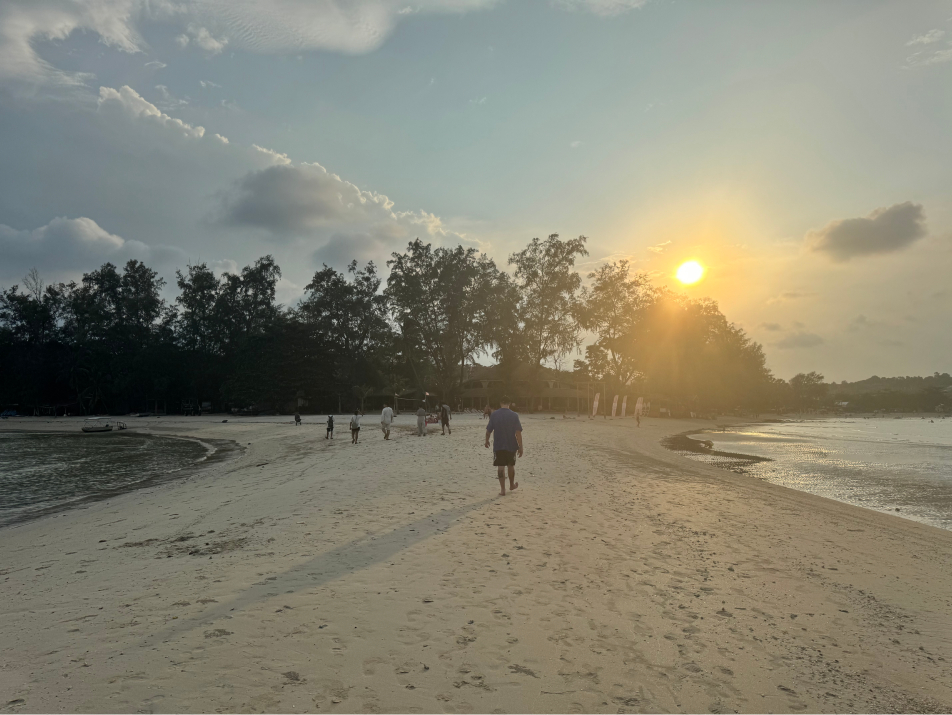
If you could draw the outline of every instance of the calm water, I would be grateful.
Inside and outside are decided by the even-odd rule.
[[[113,434],[82,434],[0,433],[0,526],[83,500],[107,497],[154,479],[171,475],[204,460],[214,452],[214,447],[199,441],[133,433]]]
[[[850,418],[778,423],[750,426],[731,431],[707,431],[692,438],[713,440],[715,450],[766,457],[774,461],[739,464],[737,460],[686,452],[689,457],[744,472],[770,482],[845,502],[898,515],[947,529],[952,529],[952,419],[907,417],[874,419]]]

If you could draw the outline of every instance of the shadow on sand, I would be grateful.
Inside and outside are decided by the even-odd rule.
[[[291,593],[321,585],[390,559],[402,551],[445,530],[465,514],[478,510],[496,498],[488,498],[462,507],[436,512],[388,532],[370,534],[319,555],[267,580],[254,583],[239,593],[235,599],[220,604],[193,617],[183,619],[147,637],[141,645],[152,645],[156,642],[164,642],[195,629],[205,627],[219,619],[280,594]]]

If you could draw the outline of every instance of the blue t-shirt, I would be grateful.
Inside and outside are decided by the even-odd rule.
[[[500,408],[492,413],[487,424],[487,433],[494,433],[493,451],[509,451],[514,452],[518,451],[518,445],[515,434],[522,431],[519,415],[507,408]]]

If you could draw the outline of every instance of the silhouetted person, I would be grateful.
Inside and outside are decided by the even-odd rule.
[[[485,447],[490,448],[490,435],[493,434],[493,446],[494,458],[493,465],[497,467],[497,474],[500,485],[500,496],[506,496],[505,479],[505,470],[508,469],[508,473],[510,490],[515,490],[519,486],[515,479],[515,467],[516,453],[521,458],[523,454],[522,427],[518,414],[509,409],[510,405],[509,397],[503,397],[500,401],[500,409],[493,411],[486,428]]]
[[[451,435],[451,430],[449,425],[451,410],[448,404],[442,404],[440,410],[440,419],[442,430],[442,434],[445,435],[448,431]]]

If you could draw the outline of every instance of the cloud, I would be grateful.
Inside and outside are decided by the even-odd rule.
[[[805,332],[796,332],[782,339],[774,344],[777,348],[782,350],[793,349],[804,349],[818,346],[825,342],[823,338],[813,333]]]
[[[857,332],[862,329],[873,327],[876,323],[870,320],[864,315],[860,314],[850,322],[846,329],[849,332]]]
[[[222,88],[222,85],[216,83],[212,81],[206,80],[199,80],[200,86],[203,88]]]
[[[569,145],[572,149],[576,149],[583,143],[579,140],[574,140],[576,141],[572,141]]]
[[[926,45],[934,43],[942,39],[946,34],[944,30],[938,29],[933,29],[924,34],[913,38],[907,43],[907,46]]]
[[[614,16],[640,8],[646,5],[650,0],[553,0],[555,5],[567,10],[581,10],[605,17]]]
[[[145,63],[145,67],[152,69],[164,69],[168,65],[160,61],[155,60]]]
[[[767,300],[766,305],[775,305],[801,299],[815,295],[815,293],[809,292],[786,291]]]
[[[905,248],[926,235],[925,220],[922,206],[909,201],[886,208],[879,208],[866,217],[832,221],[823,228],[810,231],[806,234],[806,240],[811,251],[824,253],[835,262],[844,262],[856,257],[894,252]]]
[[[184,48],[192,44],[212,54],[218,54],[222,52],[224,48],[228,43],[228,39],[224,37],[217,39],[211,34],[207,28],[192,23],[188,25],[186,32],[176,37],[176,43]]]
[[[155,85],[155,89],[158,93],[160,98],[156,105],[159,108],[167,110],[174,110],[183,106],[187,106],[191,101],[187,98],[178,98],[171,93],[166,85]]]
[[[18,276],[35,266],[42,272],[51,272],[59,276],[79,270],[89,270],[107,261],[121,263],[133,258],[162,265],[182,264],[185,259],[184,251],[170,246],[149,246],[136,240],[126,240],[103,229],[94,220],[85,217],[75,218],[58,217],[41,227],[31,230],[18,230],[0,223],[0,252],[4,257],[3,273],[0,277],[5,280],[16,280]]]
[[[471,99],[470,98],[469,103],[475,105],[482,105],[486,103],[487,102],[487,98],[488,97],[484,96],[478,99]]]
[[[0,81],[39,85],[80,86],[90,79],[92,75],[62,70],[41,59],[34,46],[38,40],[64,40],[77,31],[94,33],[105,46],[131,53],[140,52],[145,45],[137,26],[151,22],[173,23],[182,29],[176,40],[182,47],[195,46],[216,55],[226,47],[266,54],[297,54],[310,51],[328,51],[357,54],[373,51],[383,43],[402,18],[425,13],[460,13],[491,7],[500,0],[417,0],[408,14],[404,4],[391,0],[185,0],[170,1],[138,0],[3,0],[0,4]],[[599,4],[609,0],[591,0]]]
[[[424,211],[395,211],[393,202],[385,195],[363,190],[316,163],[291,164],[286,156],[255,147],[258,151],[274,157],[275,165],[245,174],[221,198],[221,210],[216,222],[223,225],[262,231],[273,239],[285,242],[296,239],[323,243],[315,253],[315,261],[342,264],[344,255],[363,260],[375,256],[379,258],[402,246],[403,242],[418,237],[439,243],[451,241],[472,244],[463,235],[447,230],[439,217]]]
[[[98,105],[100,109],[117,109],[133,117],[146,119],[176,130],[186,137],[193,138],[202,138],[205,132],[204,127],[190,125],[161,111],[157,107],[146,100],[134,90],[126,85],[118,90],[106,87],[100,87]],[[158,85],[157,89],[162,88],[169,97],[167,90],[163,85]]]
[[[663,252],[672,242],[671,240],[652,246],[648,246],[647,250],[653,253],[659,254]]]
[[[783,329],[781,325],[777,323],[762,323],[757,327],[764,330],[773,332],[782,331]]]
[[[132,23],[141,0],[88,0],[84,2],[63,2],[59,0],[4,0],[0,5],[0,81],[67,86],[81,85],[90,75],[82,73],[69,72],[56,68],[40,57],[33,46],[37,40],[64,40],[75,31],[87,31],[96,33],[103,44],[130,53],[140,52],[141,40]]]

